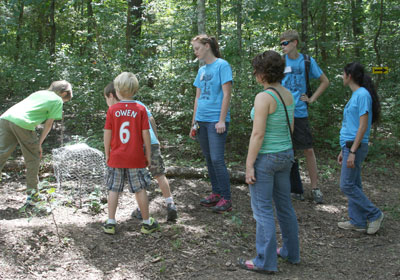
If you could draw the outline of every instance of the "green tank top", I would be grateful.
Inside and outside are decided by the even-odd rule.
[[[263,142],[261,147],[259,153],[263,154],[270,153],[275,153],[287,150],[292,148],[292,143],[289,128],[287,122],[285,110],[282,103],[279,98],[274,95],[271,91],[263,91],[268,94],[269,94],[274,98],[277,103],[276,109],[274,113],[268,115],[266,126],[266,130]],[[294,101],[292,104],[287,107],[288,115],[290,121],[292,124],[295,105]],[[254,121],[254,106],[251,111],[251,117]]]

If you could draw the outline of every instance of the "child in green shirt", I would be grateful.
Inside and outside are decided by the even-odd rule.
[[[71,84],[65,80],[53,82],[48,90],[42,90],[33,93],[23,100],[10,108],[0,116],[0,173],[3,168],[7,160],[19,142],[24,159],[27,171],[26,177],[27,191],[28,197],[27,204],[31,204],[32,196],[37,189],[39,168],[42,155],[42,144],[52,127],[53,121],[61,119],[62,115],[63,103],[70,100],[73,97]],[[35,131],[35,127],[44,122],[44,127],[39,139]]]

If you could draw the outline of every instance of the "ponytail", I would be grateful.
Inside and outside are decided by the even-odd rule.
[[[344,67],[344,71],[347,75],[351,75],[352,80],[358,85],[365,88],[369,93],[371,97],[372,101],[372,123],[379,121],[380,115],[380,104],[379,97],[376,90],[375,86],[370,76],[364,73],[364,68],[359,62],[353,62],[348,64]]]
[[[199,35],[198,35],[192,39],[192,42],[197,41],[204,45],[207,44],[209,44],[212,52],[213,54],[216,58],[220,58],[222,57],[220,52],[218,43],[217,39],[213,36],[209,36],[205,34],[201,34]]]

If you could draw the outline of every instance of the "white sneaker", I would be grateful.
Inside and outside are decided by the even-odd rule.
[[[383,211],[381,215],[377,220],[376,220],[372,222],[368,223],[367,235],[368,234],[375,234],[380,228],[384,219],[384,216]]]
[[[366,228],[358,227],[354,225],[349,221],[345,221],[347,222],[338,222],[338,224],[337,224],[339,228],[347,230],[353,230],[359,232],[366,232],[367,230]]]

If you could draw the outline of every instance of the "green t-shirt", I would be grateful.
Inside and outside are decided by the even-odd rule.
[[[45,90],[41,90],[33,93],[26,98],[20,102],[16,104],[7,110],[0,118],[5,119],[25,129],[30,130],[35,130],[35,127],[43,122],[48,119],[53,119],[58,120],[62,118],[63,101],[62,98],[55,93],[51,91]]]

